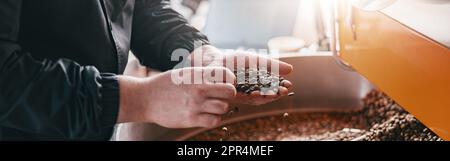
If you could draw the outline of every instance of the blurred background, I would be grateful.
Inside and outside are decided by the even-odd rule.
[[[225,49],[275,49],[282,52],[299,53],[314,53],[317,51],[329,51],[329,41],[331,34],[331,13],[332,9],[331,0],[172,0],[172,4],[173,8],[186,17],[190,22],[194,26],[207,35],[213,45]]]
[[[412,140],[440,140],[437,136],[431,135],[425,125],[445,139],[450,139],[449,113],[450,81],[450,32],[449,28],[450,0],[171,0],[172,7],[187,18],[192,25],[207,35],[213,45],[222,49],[254,50],[267,49],[272,53],[279,51],[280,60],[293,65],[295,72],[285,77],[295,85],[290,90],[296,94],[262,106],[251,106],[239,105],[239,112],[225,118],[221,125],[212,130],[199,128],[187,129],[168,129],[150,124],[132,124],[120,127],[116,140],[188,140],[198,136],[204,136],[197,140],[353,140]],[[377,122],[364,115],[362,119],[368,127],[359,127],[356,121],[350,120],[348,125],[327,119],[309,120],[312,125],[320,124],[322,129],[310,132],[304,130],[312,128],[308,125],[298,125],[308,121],[281,121],[286,113],[291,118],[312,112],[326,113],[328,119],[333,112],[344,113],[366,110],[374,105],[364,100],[376,100],[373,93],[386,93],[384,99],[392,99],[425,124],[415,120],[411,126],[423,128],[403,130],[398,133],[381,132],[377,137],[366,137],[372,135],[363,131],[372,131],[382,125],[382,129],[394,129],[389,122]],[[266,118],[270,117],[266,123],[256,124],[251,119]],[[249,126],[235,126],[250,120]],[[377,117],[389,112],[374,112]],[[392,105],[381,105],[376,109],[382,109]],[[338,134],[346,138],[336,138],[334,134]],[[413,132],[407,135],[403,135],[405,131]],[[403,119],[398,122],[408,122]],[[351,118],[347,114],[344,118]]]

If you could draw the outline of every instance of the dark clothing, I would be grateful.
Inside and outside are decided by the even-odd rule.
[[[192,51],[194,47],[194,41],[200,41],[207,44],[206,37],[189,25],[183,17],[171,9],[169,0],[0,0],[0,140],[108,140],[111,136],[117,118],[119,105],[119,87],[115,74],[121,74],[126,66],[129,49],[133,51],[143,65],[164,71],[172,68],[177,63],[170,60],[171,52],[176,49],[183,48]]]

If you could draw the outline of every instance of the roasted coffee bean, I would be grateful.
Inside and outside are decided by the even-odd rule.
[[[239,108],[238,107],[234,107],[233,110],[236,114],[237,113],[239,112]]]
[[[227,115],[230,116],[234,114],[239,112],[239,108],[238,107],[234,107],[234,108],[229,111],[228,111]]]
[[[254,91],[261,91],[263,88],[271,91],[275,93],[278,93],[278,87],[280,84],[284,79],[284,78],[273,74],[265,70],[249,69],[241,69],[234,71],[235,76],[236,74],[237,80],[236,85],[235,87],[238,92],[243,92],[241,93],[249,94],[253,92]],[[265,93],[270,91],[262,91],[265,92]]]

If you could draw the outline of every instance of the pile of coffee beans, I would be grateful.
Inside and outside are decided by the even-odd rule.
[[[284,79],[284,78],[277,75],[275,75],[270,72],[266,70],[260,70],[252,68],[244,68],[236,70],[234,72],[237,78],[236,83],[236,90],[239,92],[246,93],[244,94],[249,94],[254,91],[260,91],[265,93],[270,92],[278,93],[278,87],[280,84]]]
[[[353,135],[358,138],[361,129],[365,129],[365,122],[355,113],[286,113],[282,114],[258,118],[226,125],[226,130],[222,127],[207,131],[191,138],[191,140],[205,140],[212,141],[216,140],[231,141],[246,140],[259,141],[282,140],[337,140],[346,139],[347,136]],[[331,133],[341,131],[349,135],[335,134]],[[352,127],[352,130],[344,130],[348,127]],[[348,140],[353,139],[352,138],[347,139]]]
[[[419,121],[412,115],[407,112],[394,101],[387,96],[383,93],[379,91],[374,90],[368,94],[366,98],[363,100],[366,107],[363,109],[362,114],[366,119],[365,119],[370,128],[366,134],[358,138],[353,139],[355,140],[380,141],[392,140],[399,141],[443,141],[439,137]]]
[[[235,123],[222,127],[204,132],[190,139],[191,140],[259,140],[263,141],[270,140],[318,141],[321,140],[332,141],[441,141],[443,140],[421,123],[412,115],[407,112],[391,99],[380,91],[373,90],[363,101],[365,106],[362,110],[347,112],[335,112],[325,113],[321,112],[299,113],[286,113],[279,115],[270,116],[253,119]]]

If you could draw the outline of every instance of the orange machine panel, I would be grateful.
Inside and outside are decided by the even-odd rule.
[[[340,1],[337,10],[337,29],[339,54],[341,58],[395,100],[409,112],[416,116],[419,120],[441,137],[446,140],[450,140],[450,52],[449,48],[432,40],[384,14],[378,11],[363,11],[350,6],[347,1]]]

